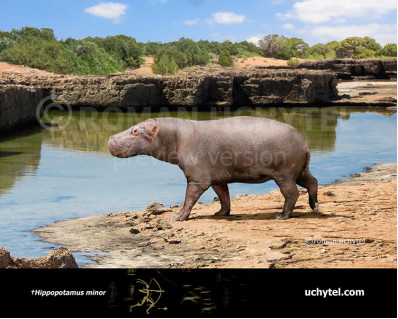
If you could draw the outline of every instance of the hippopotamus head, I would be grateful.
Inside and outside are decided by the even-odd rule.
[[[113,156],[121,158],[126,158],[135,156],[140,155],[150,155],[157,144],[156,135],[158,131],[158,125],[156,119],[150,119],[146,121],[139,123],[124,131],[120,133],[110,137],[109,142],[109,151]]]

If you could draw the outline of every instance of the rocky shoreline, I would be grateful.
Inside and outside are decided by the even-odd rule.
[[[313,214],[308,206],[306,191],[302,189],[292,218],[285,221],[275,220],[275,215],[282,208],[282,196],[278,189],[267,194],[247,195],[237,195],[232,200],[231,217],[213,216],[219,205],[218,201],[196,205],[189,220],[182,223],[173,223],[169,219],[180,208],[176,206],[166,208],[159,204],[152,204],[148,209],[139,212],[109,213],[62,221],[32,231],[44,241],[64,246],[73,251],[85,253],[98,264],[87,266],[93,268],[188,268],[368,268],[392,268],[397,266],[396,246],[397,208],[396,196],[397,186],[396,174],[397,164],[377,164],[365,169],[364,173],[354,174],[349,178],[337,181],[333,184],[319,187],[320,214]],[[99,250],[105,254],[89,254]]]

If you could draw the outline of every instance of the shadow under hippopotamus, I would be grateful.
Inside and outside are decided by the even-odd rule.
[[[268,212],[250,213],[240,214],[238,213],[227,216],[207,215],[191,217],[192,220],[197,219],[199,220],[204,219],[220,220],[222,219],[230,221],[245,220],[274,220],[276,216],[279,212],[274,209],[271,212],[269,208],[265,209],[258,209],[263,210]],[[294,213],[289,217],[292,219],[298,218],[301,219],[311,219],[313,218],[318,219],[344,217],[346,216],[341,215],[337,215],[323,214],[320,210],[316,213],[311,212],[305,213]],[[302,209],[305,207],[301,205],[294,208],[296,209]],[[275,209],[281,209],[279,207]]]

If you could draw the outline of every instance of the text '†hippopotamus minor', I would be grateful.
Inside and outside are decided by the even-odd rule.
[[[113,156],[125,158],[141,155],[147,155],[163,161],[178,165],[183,171],[187,180],[187,187],[184,205],[179,213],[171,219],[178,221],[187,220],[193,207],[199,198],[211,186],[220,199],[221,209],[215,214],[225,216],[230,214],[231,207],[228,184],[236,182],[247,183],[262,183],[273,179],[279,187],[285,199],[282,212],[275,217],[279,219],[287,219],[291,214],[299,195],[297,184],[307,189],[309,194],[309,205],[315,213],[318,209],[317,193],[318,185],[317,179],[313,177],[309,170],[310,154],[306,139],[298,130],[287,124],[264,118],[254,117],[235,117],[218,120],[202,121],[196,121],[174,118],[161,118],[151,119],[137,124],[125,131],[110,137],[109,142],[109,151]]]

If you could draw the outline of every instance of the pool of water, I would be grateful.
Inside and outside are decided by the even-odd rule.
[[[328,108],[283,108],[247,109],[206,112],[176,110],[172,112],[142,113],[118,113],[82,111],[78,112],[50,112],[44,120],[50,129],[28,128],[5,138],[0,138],[0,245],[11,251],[12,256],[34,258],[42,256],[51,251],[49,243],[41,242],[29,230],[55,221],[101,213],[131,211],[143,209],[153,200],[167,205],[180,204],[184,199],[186,180],[181,170],[176,166],[144,156],[127,159],[117,159],[108,154],[107,143],[110,136],[148,118],[169,116],[203,120],[242,115],[266,117],[289,123],[301,131],[307,138],[312,153],[310,168],[321,184],[326,184],[355,172],[361,171],[363,167],[379,162],[396,162],[396,138],[397,120],[396,113],[382,109],[338,107]],[[243,193],[265,193],[277,187],[272,181],[264,184],[230,184],[231,196]],[[215,194],[210,188],[199,200],[205,202],[213,200]]]

